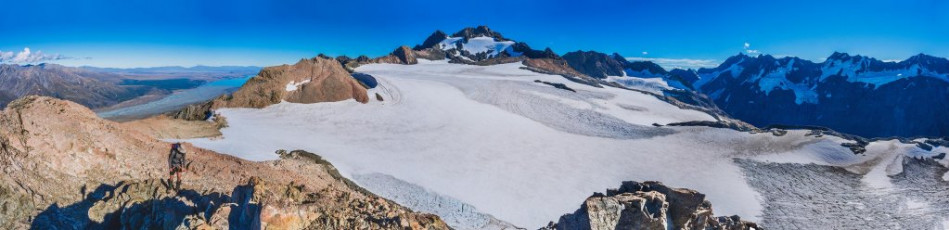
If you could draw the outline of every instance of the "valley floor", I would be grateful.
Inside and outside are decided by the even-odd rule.
[[[773,208],[799,200],[783,200],[773,190],[775,185],[759,182],[774,175],[776,183],[798,183],[800,187],[819,186],[827,181],[801,180],[769,170],[767,162],[796,165],[803,163],[845,167],[854,179],[848,183],[867,184],[888,180],[896,170],[885,168],[913,145],[895,143],[901,149],[871,149],[867,154],[857,155],[839,144],[848,141],[832,136],[808,136],[806,131],[792,131],[783,136],[761,133],[755,134],[708,127],[658,127],[653,124],[715,119],[705,113],[677,108],[650,95],[611,87],[600,88],[574,83],[559,76],[536,73],[521,69],[521,63],[486,66],[463,65],[424,61],[416,65],[370,64],[356,70],[376,77],[380,84],[369,95],[377,93],[385,100],[362,104],[352,101],[310,104],[283,103],[260,109],[223,109],[218,111],[227,119],[230,126],[221,130],[223,137],[186,140],[198,146],[252,160],[272,160],[276,149],[303,149],[323,156],[339,168],[342,174],[374,192],[414,209],[439,214],[452,226],[462,229],[495,228],[501,226],[540,227],[566,213],[574,211],[587,196],[629,180],[657,180],[673,187],[691,188],[708,195],[717,215],[739,215],[746,219],[775,224],[774,228],[794,228],[794,220],[780,219]],[[534,80],[565,84],[578,92],[558,89]]]

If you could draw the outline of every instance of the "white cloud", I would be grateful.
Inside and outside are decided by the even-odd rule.
[[[750,50],[751,44],[748,42],[744,42],[743,47],[744,51],[749,54],[758,54],[760,53],[759,50],[751,49]]]
[[[648,52],[647,51],[643,51],[642,54],[643,55],[648,55]]]
[[[45,54],[41,51],[32,52],[29,47],[25,47],[22,51],[15,53],[12,51],[8,51],[6,52],[0,51],[0,63],[31,63],[51,61],[67,59],[71,59],[72,58],[57,54]]]
[[[5,52],[0,51],[0,62],[3,62],[4,60],[11,59],[14,55],[15,54],[11,51]]]
[[[694,69],[715,67],[721,64],[717,61],[712,59],[686,59],[664,58],[657,58],[635,57],[627,57],[626,59],[630,61],[650,61],[657,64],[666,69],[669,70],[677,68],[682,69]]]

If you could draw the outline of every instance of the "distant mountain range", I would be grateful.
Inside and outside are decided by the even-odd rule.
[[[137,68],[108,68],[85,66],[80,67],[80,68],[98,72],[126,73],[137,74],[153,74],[176,73],[199,73],[203,72],[226,73],[248,73],[253,74],[259,71],[262,67],[250,66],[208,66],[198,65],[192,67],[172,66]]]
[[[121,78],[114,73],[95,72],[79,68],[68,67],[54,64],[25,65],[1,64],[0,69],[0,106],[4,106],[12,100],[29,95],[37,95],[50,96],[70,100],[89,107],[101,107],[111,105],[143,95],[148,92],[148,88],[133,86],[122,86],[114,83],[100,80],[104,79]]]
[[[754,57],[741,54],[729,58],[716,68],[704,68],[697,71],[699,79],[692,83],[696,90],[707,95],[722,109],[732,116],[757,126],[784,125],[824,126],[839,131],[868,137],[911,136],[949,136],[949,119],[945,119],[949,111],[949,59],[920,54],[899,62],[886,62],[863,56],[854,56],[844,53],[834,53],[823,62],[817,63],[795,57],[776,58],[767,54]]]
[[[113,105],[149,94],[162,95],[166,94],[173,90],[183,89],[196,87],[206,82],[228,77],[236,77],[256,74],[260,67],[225,66],[221,67],[198,66],[192,67],[164,67],[123,69],[117,68],[73,67],[45,63],[33,65],[0,64],[0,106],[4,106],[11,101],[24,96],[31,95],[49,96],[73,101],[91,108],[100,108]]]

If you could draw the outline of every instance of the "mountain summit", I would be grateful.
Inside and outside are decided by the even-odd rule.
[[[433,33],[420,44],[413,48],[423,56],[435,58],[440,57],[445,57],[456,63],[475,64],[506,63],[520,61],[524,58],[558,58],[559,56],[548,48],[544,50],[535,50],[525,43],[515,41],[506,37],[484,25],[472,28],[468,27],[460,30],[450,36],[439,30]]]

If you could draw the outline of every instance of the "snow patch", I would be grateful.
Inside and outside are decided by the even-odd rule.
[[[285,88],[286,91],[288,92],[295,91],[297,90],[299,86],[309,83],[311,81],[309,79],[299,82],[292,81],[287,84]]]
[[[673,89],[664,79],[660,78],[645,78],[635,77],[633,76],[607,76],[605,81],[618,83],[626,87],[650,92],[655,93],[661,95],[663,90]]]
[[[498,56],[501,52],[505,52],[514,57],[522,55],[522,53],[513,51],[512,47],[515,43],[512,41],[498,41],[491,37],[481,36],[480,37],[470,38],[466,43],[462,37],[449,37],[439,43],[438,46],[441,50],[450,51],[457,49],[460,44],[462,50],[466,51],[472,55],[478,55],[484,53],[488,58]],[[453,53],[457,56],[461,56],[457,53]]]

